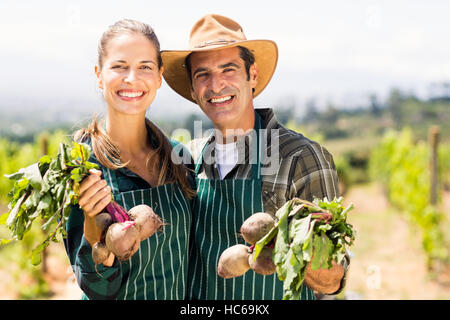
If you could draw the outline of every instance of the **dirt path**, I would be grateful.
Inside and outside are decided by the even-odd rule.
[[[413,230],[408,222],[402,215],[390,209],[380,189],[373,185],[352,188],[344,197],[355,204],[355,208],[349,215],[349,220],[354,226],[357,232],[357,239],[351,251],[353,255],[346,288],[346,294],[350,297],[365,299],[450,299],[450,287],[439,283],[430,278],[430,274],[426,271],[425,259],[418,230]],[[449,199],[445,198],[444,205],[446,206]]]

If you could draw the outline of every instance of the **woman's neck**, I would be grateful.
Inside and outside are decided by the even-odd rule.
[[[133,158],[137,158],[144,153],[147,154],[150,147],[145,120],[145,114],[133,115],[120,114],[118,113],[109,111],[106,121],[106,130],[108,135],[112,141],[118,148],[122,156],[127,159],[122,159],[122,161],[127,161]]]

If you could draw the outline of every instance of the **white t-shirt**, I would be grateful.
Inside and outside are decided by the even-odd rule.
[[[221,179],[222,179],[234,168],[238,161],[238,150],[236,142],[224,144],[220,144],[216,142],[215,147],[216,159]]]

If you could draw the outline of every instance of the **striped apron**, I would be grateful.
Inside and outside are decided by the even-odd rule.
[[[186,288],[188,243],[191,223],[191,214],[190,203],[185,197],[179,185],[175,183],[158,186],[153,188],[124,192],[119,192],[115,171],[102,166],[103,176],[112,190],[114,200],[127,210],[139,204],[149,205],[163,220],[166,224],[162,232],[158,232],[152,236],[141,242],[139,250],[127,260],[121,262],[122,285],[117,299],[148,300],[176,300],[185,299]]]
[[[187,295],[189,299],[226,300],[281,300],[283,296],[283,283],[278,279],[276,274],[265,276],[257,274],[251,270],[239,277],[228,279],[221,278],[217,274],[217,266],[220,255],[227,248],[237,244],[247,244],[239,234],[240,228],[244,221],[254,213],[264,211],[262,192],[259,135],[259,130],[262,122],[260,117],[255,111],[255,128],[257,132],[257,163],[251,165],[251,179],[237,179],[213,180],[196,178],[198,195],[194,204],[193,219],[194,236],[190,246],[191,254],[190,253],[188,280],[189,286]],[[315,299],[314,292],[304,285],[300,299]],[[195,171],[197,176],[202,164],[206,143],[196,165]]]

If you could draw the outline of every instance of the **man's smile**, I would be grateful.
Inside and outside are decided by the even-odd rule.
[[[231,101],[234,99],[234,96],[230,95],[226,95],[228,96],[214,97],[208,100],[208,102],[216,106],[220,106],[225,105],[232,102]]]

